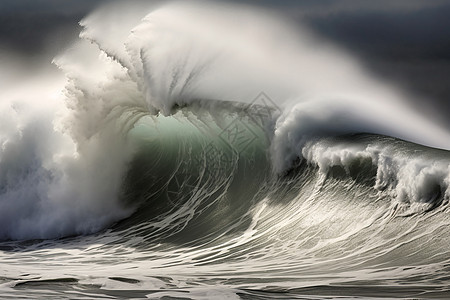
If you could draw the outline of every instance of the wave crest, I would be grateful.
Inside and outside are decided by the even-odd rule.
[[[320,172],[325,175],[329,173],[332,168],[337,166],[341,167],[349,177],[362,176],[369,180],[374,176],[373,188],[381,192],[387,192],[392,198],[394,203],[402,205],[408,208],[403,208],[404,213],[426,211],[434,208],[444,202],[448,202],[450,195],[450,160],[446,152],[428,149],[412,144],[389,138],[381,139],[374,136],[371,143],[353,144],[324,141],[310,143],[303,148],[303,157],[310,163],[318,166]],[[371,165],[364,168],[362,161],[369,161]],[[376,172],[371,172],[371,166],[375,167]],[[356,171],[350,168],[356,164]]]

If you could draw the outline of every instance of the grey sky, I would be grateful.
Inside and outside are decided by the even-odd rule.
[[[450,106],[450,0],[382,0],[374,1],[352,0],[293,0],[271,1],[267,0],[253,1],[248,0],[247,3],[267,7],[276,11],[295,21],[307,26],[315,33],[337,44],[351,53],[376,75],[391,81],[414,92],[425,96],[427,103],[418,103],[419,107],[438,112],[442,121],[450,128],[449,114]],[[79,30],[78,21],[98,4],[109,0],[1,0],[0,5],[0,50],[13,52],[26,58],[34,57],[42,54],[55,55],[73,39],[77,37]]]

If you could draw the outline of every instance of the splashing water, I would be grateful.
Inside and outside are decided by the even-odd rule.
[[[448,216],[450,152],[431,148],[450,149],[449,132],[408,106],[414,96],[371,77],[353,58],[333,45],[267,11],[248,6],[203,2],[142,3],[106,5],[82,20],[81,39],[53,60],[59,73],[28,78],[2,89],[0,107],[0,257],[4,271],[0,278],[2,296],[60,297],[66,292],[82,297],[108,297],[224,299],[315,298],[343,295],[354,297],[447,297],[449,256],[447,240],[450,221]],[[257,96],[265,95],[265,102],[258,102]]]

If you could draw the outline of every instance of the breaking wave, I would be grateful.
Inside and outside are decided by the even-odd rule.
[[[242,151],[226,152],[233,170],[244,164],[248,170],[240,171],[249,174],[260,164],[271,170],[270,177],[281,177],[303,160],[319,167],[318,173],[329,174],[338,168],[351,177],[367,177],[377,191],[390,194],[393,202],[410,205],[410,211],[436,207],[435,202],[444,203],[448,198],[448,158],[441,153],[435,157],[433,150],[417,150],[413,144],[398,146],[386,145],[385,137],[373,135],[370,142],[352,145],[342,142],[328,142],[330,137],[361,133],[383,134],[431,146],[448,147],[448,132],[411,110],[402,92],[367,75],[353,60],[338,49],[314,37],[304,29],[294,28],[268,12],[250,13],[250,8],[216,4],[205,6],[188,3],[175,3],[151,7],[142,3],[132,8],[109,6],[92,14],[82,21],[81,40],[54,60],[64,77],[52,78],[25,83],[25,93],[12,88],[3,92],[0,167],[1,207],[1,239],[51,238],[95,232],[131,215],[141,204],[128,198],[152,198],[142,195],[141,179],[134,175],[131,183],[127,178],[138,171],[168,180],[162,185],[168,185],[179,169],[170,170],[171,160],[164,160],[160,169],[149,166],[147,171],[134,166],[146,135],[151,136],[163,146],[154,153],[146,152],[149,158],[174,150],[172,161],[184,161],[201,169],[202,165],[220,165],[222,156],[201,158],[206,148],[232,128],[242,143],[258,141],[260,159],[242,162]],[[220,180],[200,171],[185,178],[212,181],[219,186],[233,180],[233,172],[219,175]],[[186,132],[202,141],[184,141],[184,137],[165,145],[177,131]],[[65,85],[63,99],[56,93],[61,83]],[[120,24],[114,19],[119,8],[123,13]],[[249,176],[235,175],[245,182]],[[146,185],[152,185],[151,179],[145,178]],[[144,120],[154,120],[144,126]]]
[[[420,287],[407,295],[445,295],[448,282],[449,250],[447,240],[449,223],[450,163],[449,132],[409,107],[411,96],[371,77],[352,58],[334,46],[268,12],[241,5],[179,3],[160,5],[138,3],[125,6],[118,4],[103,7],[83,20],[80,39],[53,61],[59,72],[55,75],[31,76],[1,91],[0,116],[0,236],[2,249],[30,251],[44,260],[57,248],[75,244],[74,261],[116,265],[114,277],[100,272],[96,276],[151,291],[155,297],[180,296],[187,289],[194,298],[202,293],[189,280],[207,285],[211,282],[231,288],[231,292],[215,291],[221,296],[262,297],[267,293],[322,294],[345,285],[350,293],[376,295],[379,291],[350,289],[385,283],[392,295],[404,294],[411,286]],[[77,285],[95,294],[111,283],[80,282],[84,271],[66,261],[66,273],[41,274],[38,281],[17,279],[20,273],[14,263],[1,281],[13,282],[12,287],[46,284]],[[125,277],[131,267],[140,279]],[[35,240],[31,244],[15,240]],[[42,239],[64,239],[46,242]]]

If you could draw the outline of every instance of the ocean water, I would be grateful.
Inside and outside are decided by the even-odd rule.
[[[450,258],[449,235],[450,161],[449,132],[410,108],[408,102],[412,96],[370,76],[348,54],[267,12],[246,6],[181,2],[162,5],[146,4],[104,6],[82,20],[81,38],[53,61],[60,71],[35,77],[5,89],[0,95],[0,297],[4,299],[36,298],[49,299],[355,299],[376,298],[445,299],[450,297]]]

